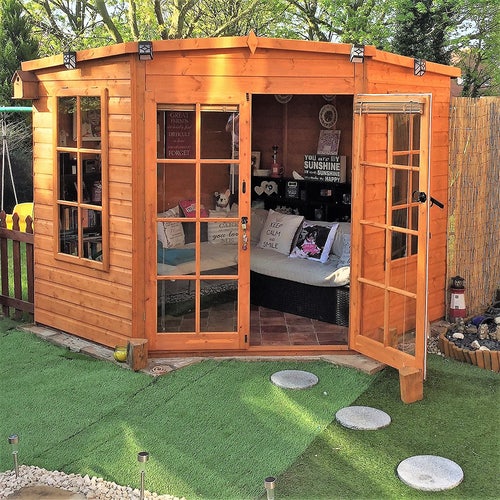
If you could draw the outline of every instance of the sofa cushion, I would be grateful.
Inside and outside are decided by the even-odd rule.
[[[285,214],[277,212],[271,209],[268,215],[260,236],[258,246],[263,249],[268,249],[285,255],[289,255],[298,229],[302,223],[304,218],[303,216]]]
[[[286,257],[278,252],[272,250],[260,248],[257,246],[251,248],[251,271],[264,275],[314,286],[323,287],[329,287],[342,286],[346,284],[346,275],[349,271],[348,269],[340,273],[336,273],[336,267],[334,262],[329,261],[325,264],[307,259],[291,259]],[[305,302],[308,297],[304,297]]]
[[[157,238],[162,244],[163,248],[173,248],[183,246],[185,243],[185,237],[183,227],[181,222],[167,221],[162,222],[158,222],[157,232],[158,234]],[[174,218],[179,217],[179,207],[175,207],[167,211],[158,214],[158,217],[165,218]]]
[[[208,222],[208,241],[213,244],[231,244],[236,245],[238,242],[238,222]],[[215,218],[238,217],[238,211],[232,212],[209,210],[209,218]]]
[[[336,231],[338,227],[338,223],[318,224],[315,221],[303,221],[303,223],[298,236],[297,241],[289,257],[298,258],[305,258],[325,263],[327,262],[333,242]]]
[[[344,241],[343,236],[347,234],[347,235],[351,235],[351,223],[347,222],[339,222],[339,224],[335,236],[332,247],[331,253],[339,257],[339,259],[342,255],[344,247]]]

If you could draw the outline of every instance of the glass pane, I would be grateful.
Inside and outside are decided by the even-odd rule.
[[[416,299],[394,293],[389,293],[389,320],[388,327],[389,333],[388,344],[396,348],[400,351],[413,355],[415,354],[415,338],[416,316]]]
[[[408,220],[407,216],[408,210],[407,208],[401,208],[403,209],[399,209],[393,210],[392,215],[392,225],[395,226],[405,228],[409,227],[408,226]]]
[[[168,164],[158,164],[157,173],[157,194],[158,212],[162,213],[181,204],[186,211],[185,213],[181,210],[180,217],[187,214],[191,217],[195,217],[194,207],[196,191],[195,164],[186,164],[170,163]]]
[[[362,265],[363,267],[361,271],[363,277],[369,280],[383,283],[384,281],[385,244],[385,229],[362,225],[362,248],[361,252],[366,257],[362,259]]]
[[[187,108],[176,110],[175,109],[162,111],[157,111],[157,152],[158,158],[174,159],[194,159],[196,156],[196,124],[195,119],[196,115],[193,106],[191,110]]]
[[[412,115],[398,114],[393,116],[393,150],[396,151],[406,151],[410,149],[410,120]]]
[[[364,195],[363,218],[374,222],[378,222],[382,224],[386,224],[386,182],[387,172],[385,168],[371,167],[365,167],[364,172],[364,184],[363,182]]]
[[[418,114],[414,114],[416,115],[412,115],[413,121],[413,140],[412,149],[415,150],[419,150],[420,148],[420,134],[421,116]]]
[[[361,282],[361,302],[363,306],[361,309],[361,318],[360,331],[363,332],[362,335],[378,342],[383,342],[384,321],[381,311],[384,311],[384,290],[380,288],[367,284]]]
[[[98,144],[84,144],[84,147],[89,148],[99,148],[100,146],[99,142],[101,138],[101,106],[100,97],[80,97],[80,129],[82,141],[86,143],[96,142]],[[73,132],[75,138],[75,129]]]
[[[58,98],[58,134],[57,145],[60,147],[75,147],[76,145],[73,128],[74,113],[76,112],[77,101],[76,97],[64,97],[62,98]]]
[[[400,154],[396,155],[393,155],[393,164],[397,165],[408,166],[410,161],[410,155],[408,154]]]
[[[158,221],[157,248],[157,274],[163,276],[180,276],[193,274],[196,270],[196,246],[194,242],[195,238],[196,223],[192,222],[185,222]]]
[[[232,111],[225,110],[213,109],[204,106],[201,113],[201,158],[208,159],[230,159],[239,157],[239,116],[235,107]]]
[[[77,163],[76,154],[66,152],[58,153],[59,185],[59,190],[58,199],[68,201],[77,202],[77,192],[78,187],[77,182]]]
[[[393,170],[393,180],[392,195],[393,197],[392,202],[393,206],[398,205],[404,204],[408,203],[408,184],[409,172],[405,170]]]
[[[59,211],[59,215],[60,219],[59,224],[60,229],[59,234],[59,252],[71,255],[78,255],[78,207],[60,206]]]
[[[237,332],[237,305],[238,289],[236,280],[201,280],[201,293],[200,330],[203,332]]]
[[[101,154],[81,154],[82,162],[82,166],[81,170],[82,180],[82,202],[87,203],[98,205],[102,205],[102,182],[101,159]]]
[[[219,274],[232,275],[237,274],[238,229],[238,221],[221,220],[223,221],[207,223],[207,234],[208,242],[200,246],[200,265],[201,273],[206,275],[213,274]]]
[[[389,285],[392,287],[412,293],[416,293],[417,279],[418,281],[417,270],[417,258],[412,259],[407,259],[396,263],[392,263],[390,268]]]
[[[157,327],[159,332],[192,332],[195,328],[195,293],[196,285],[194,280],[160,280],[157,284]]]
[[[83,246],[83,257],[93,260],[102,260],[102,215],[100,211],[89,209],[82,209]]]
[[[233,206],[233,204],[238,202],[238,192],[237,194],[238,185],[237,178],[232,175],[232,167],[227,164],[209,164],[205,163],[201,165],[201,202],[206,209],[211,210],[215,210],[225,215]]]

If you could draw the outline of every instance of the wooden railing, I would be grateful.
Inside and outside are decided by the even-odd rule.
[[[26,217],[26,231],[19,231],[19,216],[14,212],[12,219],[12,229],[6,229],[6,212],[0,211],[0,275],[1,287],[0,304],[4,318],[12,315],[14,319],[21,320],[26,313],[32,320],[34,312],[34,246],[33,223],[31,216]]]

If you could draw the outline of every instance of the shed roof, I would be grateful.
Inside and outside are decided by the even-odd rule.
[[[307,53],[342,54],[349,56],[352,44],[259,37],[252,31],[247,36],[229,37],[162,40],[153,41],[153,53],[219,50],[246,49],[253,53],[260,49],[267,50],[283,50]],[[126,42],[124,43],[78,51],[76,56],[77,62],[99,60],[122,55],[138,54],[138,42]],[[415,60],[411,57],[403,56],[380,50],[368,44],[365,48],[365,57],[391,65],[412,68]],[[34,71],[63,66],[63,53],[22,63],[22,71]],[[427,62],[425,70],[454,78],[460,76],[460,69],[455,67],[431,62]]]

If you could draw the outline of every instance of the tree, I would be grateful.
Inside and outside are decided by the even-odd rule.
[[[391,50],[399,54],[444,64],[449,64],[451,57],[450,35],[455,28],[462,12],[460,0],[401,0],[397,8],[393,28],[394,35],[391,46]]]
[[[477,0],[467,4],[463,22],[459,27],[456,39],[454,41],[454,49],[453,63],[461,67],[463,85],[462,96],[471,97],[478,97],[482,95],[500,95],[500,4],[495,0]]]
[[[13,75],[16,70],[20,68],[21,61],[33,59],[37,57],[38,53],[38,44],[32,35],[32,26],[29,17],[25,15],[23,8],[19,0],[0,0],[0,105],[12,105],[12,97],[13,93],[11,81]]]
[[[13,100],[12,76],[19,69],[22,61],[38,58],[38,44],[32,35],[32,26],[29,18],[25,13],[20,0],[0,0],[0,105],[9,106],[31,104]],[[32,166],[32,144],[31,121],[28,115],[16,113],[0,113],[2,129],[8,144],[14,180],[19,200],[29,201],[33,199]],[[0,185],[0,189],[4,190],[5,210],[11,210],[15,203],[14,193],[10,188],[10,184],[6,181],[5,187]],[[10,177],[6,173],[5,180]]]

